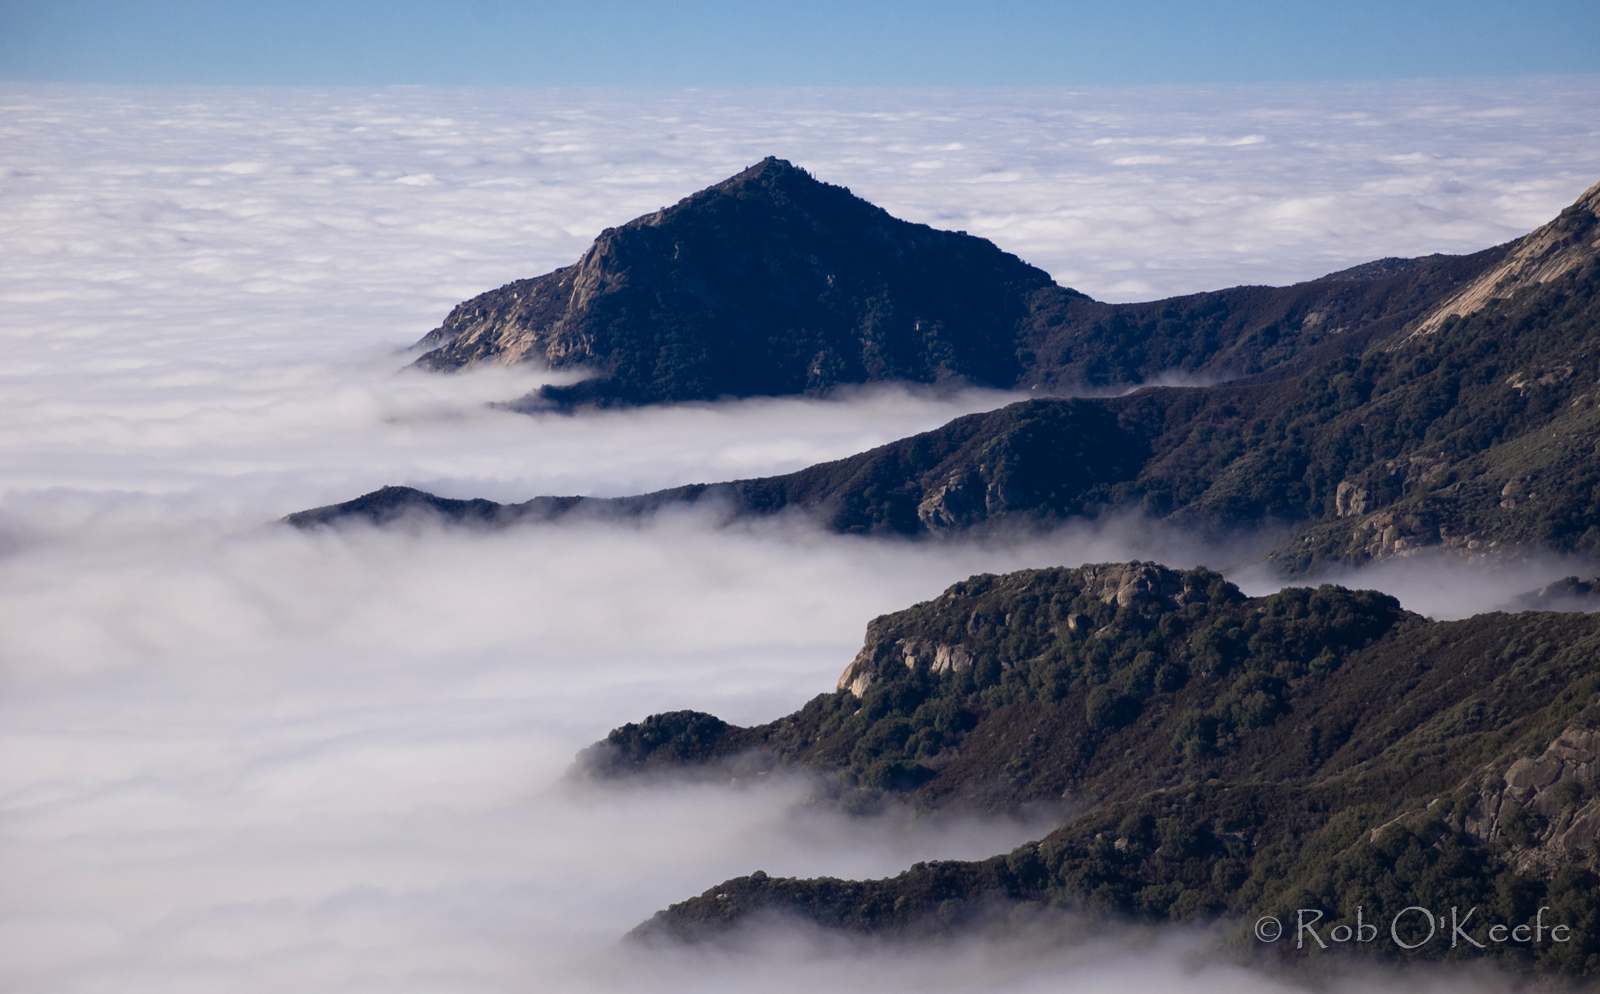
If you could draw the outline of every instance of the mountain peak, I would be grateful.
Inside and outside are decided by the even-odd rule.
[[[673,205],[635,219],[617,228],[607,229],[608,233],[645,226],[656,227],[672,222],[736,225],[739,220],[721,213],[718,205],[730,201],[771,212],[761,218],[762,223],[773,224],[796,215],[804,215],[808,223],[813,220],[836,224],[840,221],[817,216],[834,214],[899,222],[880,208],[854,195],[849,189],[821,181],[808,171],[784,159],[769,156],[744,170],[684,198]]]
[[[770,155],[753,165],[716,185],[712,189],[741,187],[761,182],[770,183],[802,179],[815,183],[819,182],[810,173],[788,161]]]
[[[792,191],[807,188],[849,191],[818,179],[809,171],[787,160],[772,156],[768,156],[757,163],[709,188],[707,192],[713,190],[730,191],[760,190],[765,191],[779,190]]]
[[[770,157],[665,209],[605,230],[577,263],[531,280],[518,281],[460,304],[421,344],[438,346],[417,361],[421,366],[445,370],[486,362],[542,361],[553,367],[589,366],[596,378],[569,388],[545,388],[544,400],[642,403],[821,392],[839,384],[892,379],[1011,386],[1021,374],[1017,343],[1030,292],[1055,286],[1049,275],[980,238],[904,221],[782,159]]]

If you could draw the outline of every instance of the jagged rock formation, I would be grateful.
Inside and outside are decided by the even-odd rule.
[[[675,205],[603,232],[577,263],[537,278],[517,281],[465,301],[418,344],[430,350],[417,363],[435,370],[524,361],[591,369],[596,376],[572,387],[549,387],[524,403],[639,403],[822,392],[839,384],[886,380],[1058,389],[1086,384],[1137,383],[1160,373],[1183,373],[1221,378],[1303,368],[1304,362],[1356,350],[1374,335],[1388,334],[1501,260],[1500,248],[1465,257],[1386,260],[1290,288],[1242,287],[1144,304],[1110,305],[1093,301],[983,239],[908,223],[782,160],[770,158]]]
[[[1465,832],[1486,844],[1503,839],[1513,844],[1512,859],[1517,870],[1548,876],[1573,863],[1582,864],[1593,856],[1600,833],[1600,798],[1595,797],[1595,782],[1600,776],[1600,700],[1591,700],[1540,755],[1515,758],[1502,772],[1497,768],[1479,780],[1478,791],[1462,819]]]
[[[825,777],[839,802],[862,811],[891,796],[925,808],[1003,808],[1066,796],[1079,811],[1040,841],[982,861],[920,864],[891,879],[867,881],[750,876],[729,880],[662,912],[636,930],[644,938],[694,939],[717,934],[759,911],[781,909],[836,928],[893,933],[942,932],[999,905],[1025,915],[1048,904],[1157,921],[1255,917],[1294,908],[1322,909],[1325,927],[1389,919],[1406,906],[1478,908],[1472,953],[1511,968],[1578,974],[1600,971],[1600,889],[1594,838],[1600,815],[1592,784],[1600,761],[1600,616],[1533,612],[1436,623],[1405,612],[1385,594],[1326,586],[1249,599],[1216,573],[1130,563],[972,577],[932,601],[876,619],[836,690],[767,725],[740,728],[694,712],[677,712],[619,728],[585,755],[579,769],[609,778],[662,769],[722,770],[734,758],[764,770],[793,765]],[[1487,927],[1529,921],[1542,906],[1544,921],[1570,927],[1562,942],[1489,943]],[[1440,942],[1411,956],[1461,956]],[[1386,942],[1368,954],[1398,955]]]
[[[881,679],[879,674],[886,660],[893,671],[893,663],[903,659],[905,667],[937,677],[965,672],[977,658],[966,647],[916,637],[890,638],[886,633],[890,618],[884,617],[869,623],[863,649],[839,677],[835,690],[848,691],[858,698]],[[1195,588],[1195,580],[1151,563],[1087,565],[1073,572],[1080,595],[1094,598],[1101,604],[1124,609],[1149,607],[1153,602],[1173,609],[1203,598]],[[1087,615],[1069,612],[1064,616],[1068,632],[1092,634],[1092,621]],[[1203,579],[1210,579],[1211,573],[1197,574]]]

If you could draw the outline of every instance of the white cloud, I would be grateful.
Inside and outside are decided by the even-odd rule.
[[[797,469],[1009,401],[1008,394],[864,390],[827,403],[773,400],[563,417],[522,417],[486,407],[542,382],[531,369],[442,377],[395,373],[405,348],[465,295],[571,261],[600,229],[664,205],[769,153],[784,155],[908,218],[980,232],[1094,294],[1153,294],[1303,278],[1376,256],[1475,249],[1536,226],[1592,181],[1600,142],[1590,119],[1599,82],[1570,80],[1331,87],[938,93],[655,93],[0,87],[0,336],[0,891],[0,986],[9,991],[475,991],[772,987],[1059,990],[1065,976],[1090,989],[1280,988],[1220,967],[1184,974],[1178,936],[1131,968],[1123,946],[1032,950],[1024,957],[981,945],[909,958],[804,939],[756,955],[620,953],[615,937],[655,909],[738,872],[888,874],[919,858],[987,855],[1039,831],[1012,823],[870,824],[793,811],[791,786],[565,793],[556,782],[575,750],[617,723],[669,708],[702,707],[741,722],[775,717],[832,685],[872,616],[929,596],[968,573],[1136,556],[1218,566],[1241,557],[1156,530],[1088,527],[983,546],[847,541],[786,520],[720,529],[691,513],[636,526],[579,524],[486,536],[431,529],[302,534],[269,524],[277,515],[397,482],[510,501],[543,492],[611,494]],[[1395,568],[1382,581],[1426,603],[1428,585]]]

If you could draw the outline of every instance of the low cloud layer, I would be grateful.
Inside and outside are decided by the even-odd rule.
[[[800,468],[1011,401],[1010,394],[863,390],[828,401],[766,400],[565,417],[516,415],[489,407],[542,382],[536,370],[490,370],[454,378],[398,373],[404,348],[466,294],[569,262],[600,229],[669,202],[770,152],[787,156],[907,217],[983,234],[1094,294],[1117,298],[1309,276],[1378,255],[1474,249],[1532,228],[1590,183],[1600,139],[1589,119],[1600,82],[1581,80],[1360,87],[945,94],[661,94],[0,88],[3,367],[0,371],[0,968],[5,991],[424,991],[816,989],[1287,989],[1286,983],[1196,962],[1204,936],[1141,933],[1013,948],[978,943],[913,955],[792,932],[760,936],[747,951],[650,953],[619,949],[616,937],[655,910],[735,873],[885,875],[921,858],[987,856],[1040,833],[1041,825],[1001,821],[863,822],[796,807],[803,788],[785,781],[741,790],[704,785],[575,792],[560,780],[575,751],[625,720],[690,706],[742,723],[771,719],[832,686],[872,616],[922,600],[974,572],[1129,558],[1229,567],[1255,593],[1275,586],[1244,547],[1214,549],[1163,529],[1116,521],[980,544],[876,542],[820,534],[798,519],[727,525],[695,513],[484,534],[433,528],[302,533],[272,524],[279,515],[395,482],[510,501],[541,493],[615,494]],[[1414,563],[1340,579],[1397,590],[1410,606],[1444,616],[1549,581],[1564,563],[1499,574]],[[1471,596],[1439,596],[1441,574]]]
[[[640,526],[534,527],[491,535],[433,529],[302,533],[288,529],[40,543],[0,562],[3,702],[0,706],[0,908],[8,923],[0,948],[0,987],[15,991],[171,990],[217,983],[231,990],[612,990],[650,987],[667,968],[674,989],[730,986],[754,974],[779,991],[841,976],[827,942],[792,935],[771,949],[659,960],[615,947],[618,936],[657,909],[728,877],[762,869],[773,874],[887,876],[922,858],[978,858],[1042,835],[1046,825],[965,819],[873,822],[800,807],[804,786],[782,782],[743,789],[676,784],[583,791],[560,780],[575,752],[613,726],[660,710],[697,707],[739,722],[767,721],[831,686],[871,616],[930,597],[955,577],[1034,565],[1149,556],[1173,562],[1211,558],[1178,537],[1084,528],[1013,546],[876,543],[819,534],[798,522],[723,528],[691,515]],[[1094,988],[1183,984],[1184,959],[1115,953],[1129,937],[1111,937],[1071,954],[1051,948],[1001,971],[1010,989],[1033,990],[1069,974]],[[857,948],[847,990],[907,984],[905,957]],[[979,990],[993,950],[978,944],[947,955],[950,990]],[[1203,984],[1232,985],[1231,971],[1207,968]]]
[[[815,812],[795,817],[800,788],[781,784],[742,792],[702,785],[570,793],[558,781],[577,750],[615,725],[661,710],[694,706],[743,722],[772,719],[831,686],[871,616],[933,595],[951,579],[981,570],[1130,553],[1122,540],[1065,540],[1014,549],[856,542],[794,524],[720,529],[692,516],[637,527],[528,528],[490,536],[442,530],[303,534],[289,529],[40,543],[0,562],[3,702],[0,706],[0,864],[7,929],[0,981],[8,990],[95,990],[114,977],[147,977],[150,989],[172,989],[220,974],[231,989],[345,990],[365,976],[392,989],[519,989],[514,981],[565,962],[565,989],[605,989],[616,937],[659,907],[741,872],[885,876],[920,858],[987,856],[1043,832],[1011,823],[873,824]],[[427,978],[442,972],[463,979],[432,988]]]

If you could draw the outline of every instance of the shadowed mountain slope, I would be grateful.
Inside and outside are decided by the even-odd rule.
[[[444,501],[413,491],[389,491],[289,516],[299,526],[351,517],[379,520],[402,508],[426,508],[459,520],[524,520],[583,510],[638,514],[675,503],[718,500],[733,514],[805,510],[840,532],[888,534],[949,534],[1001,525],[1046,523],[1119,508],[1211,531],[1287,526],[1294,536],[1271,555],[1280,572],[1295,576],[1330,562],[1357,563],[1439,548],[1471,556],[1524,548],[1600,556],[1600,288],[1599,185],[1552,222],[1509,248],[1516,258],[1535,260],[1473,293],[1471,314],[1457,315],[1454,297],[1359,351],[1276,374],[1209,388],[1148,388],[1120,397],[1092,400],[1043,399],[958,419],[941,428],[858,455],[779,477],[684,487],[615,501],[545,498],[507,507]],[[1419,262],[1383,279],[1413,277],[1427,268]],[[1310,363],[1320,345],[1313,341],[1293,361]],[[1363,281],[1329,278],[1328,286],[1361,289]],[[1431,331],[1412,333],[1448,310]],[[1374,264],[1383,275],[1398,264]]]
[[[1480,907],[1475,939],[1494,921],[1518,925],[1546,906],[1545,921],[1568,924],[1567,942],[1503,943],[1469,951],[1513,967],[1583,974],[1600,968],[1600,880],[1594,875],[1600,815],[1595,779],[1600,767],[1600,616],[1529,612],[1436,623],[1405,612],[1389,595],[1323,585],[1249,599],[1216,573],[1133,563],[974,576],[929,602],[876,619],[834,691],[769,724],[744,729],[696,712],[673,712],[617,729],[579,758],[579,772],[612,779],[655,770],[795,767],[814,771],[845,806],[865,811],[894,796],[919,807],[1000,810],[1066,796],[1082,810],[1046,838],[985,861],[920,864],[891,879],[865,882],[741,877],[666,910],[639,929],[640,936],[694,939],[716,934],[756,911],[783,909],[838,928],[905,933],[945,930],[1000,900],[1031,909],[1051,904],[1149,920],[1243,919],[1291,908],[1323,909],[1325,926],[1389,920],[1406,905]],[[1438,942],[1416,956],[1462,958]]]
[[[450,369],[485,361],[514,362],[535,359],[556,367],[583,365],[596,369],[597,379],[572,387],[546,389],[547,400],[651,402],[817,391],[839,384],[891,379],[933,382],[953,379],[995,384],[1014,383],[1021,371],[1015,338],[1029,292],[1054,286],[1048,275],[980,238],[902,221],[840,187],[820,182],[787,162],[771,158],[663,210],[603,232],[577,263],[536,279],[519,281],[461,304],[422,344],[438,346],[417,361],[427,368]]]
[[[576,264],[479,295],[460,305],[418,344],[429,349],[416,363],[436,370],[525,361],[592,369],[595,377],[570,387],[548,387],[523,403],[640,403],[824,392],[835,385],[873,381],[955,382],[1057,389],[1085,384],[1136,384],[1164,372],[1221,378],[1303,367],[1302,358],[1346,353],[1412,319],[1501,261],[1503,248],[1464,257],[1389,260],[1289,288],[1243,287],[1145,304],[1107,305],[1056,285],[1047,274],[980,238],[905,221],[780,159],[770,158],[671,207],[604,231]]]
[[[838,461],[816,465],[784,476],[679,487],[640,496],[619,498],[542,497],[520,504],[443,499],[412,488],[388,487],[348,502],[290,514],[285,520],[301,528],[358,519],[381,525],[410,514],[428,514],[463,523],[499,525],[552,518],[567,514],[636,515],[675,505],[706,504],[737,514],[809,513],[836,531],[858,534],[912,534],[959,531],[990,520],[1046,522],[1087,511],[1085,501],[1119,481],[1131,479],[1145,457],[1142,440],[1121,429],[1113,413],[1094,401],[1051,400],[1015,404],[997,411],[965,416],[939,428]]]

